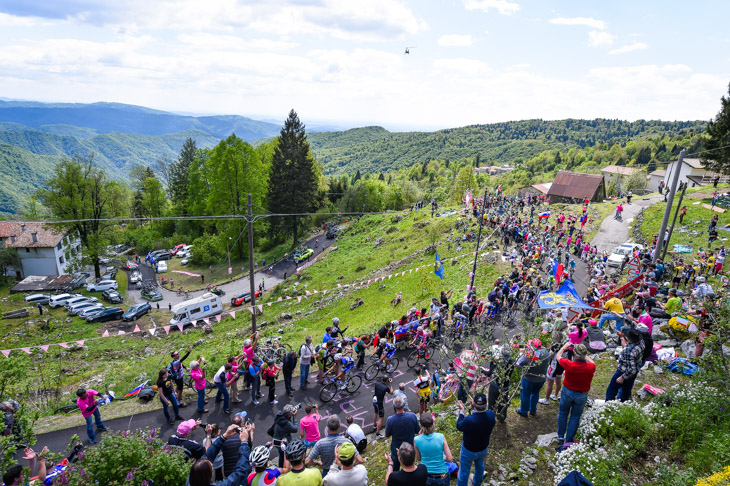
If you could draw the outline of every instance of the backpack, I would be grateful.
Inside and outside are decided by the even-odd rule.
[[[174,365],[175,361],[173,361],[167,366],[168,373],[172,379],[178,379],[179,375],[179,371],[183,370],[182,369],[182,363],[180,363],[179,367],[176,369]]]
[[[272,437],[274,436],[274,433],[275,423],[272,423],[270,427],[268,428],[266,432],[267,434],[268,435]]]
[[[151,387],[147,386],[142,389],[137,395],[139,399],[144,401],[147,402],[151,401],[155,396],[156,394],[155,390]]]

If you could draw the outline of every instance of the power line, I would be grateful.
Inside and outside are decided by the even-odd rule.
[[[717,151],[726,149],[730,149],[730,145],[725,145],[727,146],[724,146],[712,149],[704,150],[694,153],[691,154],[687,154],[687,157],[694,156],[703,155],[701,154]]]

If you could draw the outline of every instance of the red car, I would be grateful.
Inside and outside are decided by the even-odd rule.
[[[182,243],[177,245],[172,249],[170,250],[170,254],[173,255],[175,255],[186,245]]]
[[[246,303],[250,302],[251,298],[250,297],[250,292],[246,292],[235,296],[231,299],[231,304],[234,306],[240,306]],[[260,297],[263,291],[257,290],[255,293],[256,298]]]

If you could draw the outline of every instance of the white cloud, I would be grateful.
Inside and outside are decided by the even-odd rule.
[[[616,55],[635,51],[639,50],[648,49],[648,44],[641,42],[633,42],[635,43],[625,45],[615,49],[609,51],[609,54]]]
[[[476,40],[473,36],[469,35],[464,35],[452,34],[450,35],[443,35],[439,38],[437,42],[439,46],[454,47],[465,47],[470,46],[474,44]]]
[[[463,0],[466,10],[480,10],[488,14],[489,9],[495,9],[501,14],[506,15],[510,15],[520,10],[519,4],[515,2],[507,0]]]
[[[591,47],[607,47],[613,44],[616,36],[610,34],[606,32],[596,31],[590,31],[588,45]]]
[[[558,25],[579,26],[586,26],[594,29],[603,30],[607,29],[607,24],[603,21],[588,17],[577,17],[569,18],[559,17],[550,20],[550,23]]]
[[[24,17],[12,15],[0,12],[0,27],[32,27],[38,24],[38,19],[33,17]]]
[[[485,74],[491,73],[492,69],[485,63],[478,60],[466,58],[454,58],[450,59],[436,59],[433,63],[434,68],[441,74],[454,75],[452,74],[477,76]]]

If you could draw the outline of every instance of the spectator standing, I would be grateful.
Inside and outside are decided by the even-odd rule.
[[[226,438],[220,449],[223,456],[223,471],[225,478],[231,475],[235,469],[239,459],[239,453],[242,443],[238,434],[234,434]],[[233,426],[241,430],[245,429],[244,419],[247,415],[246,412],[241,412],[234,415],[231,421]],[[249,450],[252,444],[250,441],[248,444]]]
[[[284,378],[285,388],[288,397],[293,397],[294,395],[292,385],[292,379],[293,373],[296,368],[297,362],[297,351],[293,351],[288,353],[283,362],[282,369],[282,373]]]
[[[565,379],[561,396],[558,420],[558,447],[565,443],[572,443],[577,431],[582,413],[586,404],[591,384],[596,368],[594,361],[587,355],[588,351],[585,345],[579,343],[573,347],[573,361],[562,357],[564,353],[571,345],[567,342],[558,352],[556,358],[565,371]]]
[[[231,413],[229,406],[230,399],[228,389],[230,382],[226,381],[227,372],[231,371],[232,367],[231,363],[227,363],[218,370],[214,376],[214,383],[218,389],[215,400],[217,402],[223,401],[223,408],[222,412],[227,414]]]
[[[548,366],[550,362],[548,351],[543,348],[540,339],[533,339],[529,344],[527,352],[518,359],[516,365],[520,367],[526,368],[521,384],[520,407],[516,412],[523,417],[527,417],[529,413],[534,416],[536,415],[537,405],[542,387],[546,380],[546,374]]]
[[[291,405],[285,405],[282,411],[278,412],[274,421],[274,425],[273,438],[282,442],[291,443],[291,434],[295,433],[299,430],[296,424],[296,416],[298,412],[298,407]],[[285,444],[283,444],[279,450],[279,467],[284,467],[285,453]]]
[[[245,340],[242,347],[242,352],[241,356],[245,359],[242,364],[242,369],[238,372],[244,375],[244,382],[246,390],[252,386],[252,378],[249,372],[249,367],[254,357],[255,351],[258,341],[258,332],[251,334],[251,337]]]
[[[448,486],[450,479],[448,469],[447,462],[453,462],[453,458],[446,439],[443,434],[434,431],[434,422],[432,413],[425,412],[420,415],[421,434],[415,437],[414,442],[416,454],[416,459],[422,464],[426,466],[428,475],[427,486]]]
[[[310,370],[311,362],[314,356],[315,352],[312,346],[312,339],[310,335],[305,338],[305,343],[301,346],[299,351],[300,359],[300,390],[306,390],[306,385],[309,383],[308,378]]]
[[[560,348],[560,342],[557,342],[552,345],[550,355],[550,363],[546,372],[546,382],[547,384],[545,397],[538,400],[538,403],[546,405],[550,404],[548,398],[557,401],[559,396],[562,385],[562,381],[564,370],[558,361],[557,354]]]
[[[619,357],[617,369],[610,382],[607,388],[606,395],[606,401],[615,400],[620,389],[621,394],[620,399],[623,403],[631,398],[631,391],[639,371],[643,363],[644,343],[639,332],[631,327],[623,336],[624,347]]]
[[[319,464],[322,468],[322,477],[326,476],[334,461],[335,455],[335,448],[340,445],[350,441],[339,434],[339,430],[341,424],[338,415],[333,415],[328,418],[327,425],[327,435],[316,443],[306,460],[306,465]],[[356,454],[358,463],[362,463],[363,461],[360,455]]]
[[[258,398],[263,396],[260,392],[261,374],[262,368],[261,364],[261,360],[258,356],[254,356],[251,363],[248,368],[251,379],[251,399],[253,405],[259,405]]]
[[[231,403],[238,403],[242,402],[238,394],[238,388],[237,383],[239,378],[238,367],[238,363],[235,357],[229,357],[227,362],[231,365],[231,369],[226,371],[226,381],[230,383],[230,389],[229,393],[232,398]]]
[[[301,419],[299,424],[300,430],[300,436],[307,448],[312,447],[320,440],[321,436],[319,430],[319,423],[321,417],[318,411],[318,406],[316,405],[307,404],[305,407],[306,416]]]
[[[273,361],[268,361],[261,371],[268,389],[268,400],[271,405],[275,405],[279,402],[276,400],[275,393],[276,379],[280,370]]]
[[[410,411],[408,406],[408,402],[407,397],[405,393],[405,387],[406,387],[405,383],[401,382],[398,386],[398,389],[394,391],[393,396],[396,397],[400,397],[403,399],[404,403],[405,404],[404,409],[406,412]]]
[[[77,395],[77,404],[86,422],[87,434],[92,445],[96,443],[94,430],[92,422],[92,416],[93,416],[97,432],[109,430],[104,424],[103,424],[95,397],[100,395],[95,389],[89,389],[79,388],[76,393]]]
[[[493,411],[487,411],[487,398],[483,393],[479,393],[471,400],[473,412],[468,417],[464,415],[465,408],[462,401],[457,402],[460,411],[457,421],[457,429],[463,433],[463,439],[460,454],[460,461],[457,482],[457,486],[467,486],[468,479],[473,463],[474,467],[473,485],[480,486],[483,478],[485,458],[487,454],[491,434],[495,424],[495,415]]]
[[[228,427],[224,434],[215,438],[210,446],[205,452],[205,456],[194,463],[191,467],[188,482],[190,486],[237,486],[242,485],[251,469],[249,460],[250,454],[250,446],[254,429],[253,425],[247,425],[242,428],[239,435],[237,434],[238,426],[234,424]],[[225,480],[214,482],[214,473],[213,462],[222,448],[235,437],[239,440],[235,443],[240,444],[237,453],[237,461],[234,468],[227,476]]]
[[[296,440],[287,447],[287,458],[290,463],[290,471],[286,474],[280,477],[276,483],[280,486],[322,486],[322,476],[319,470],[315,468],[305,468],[304,457],[306,450],[306,445],[301,440]]]
[[[163,412],[169,424],[173,425],[176,420],[184,420],[179,413],[173,382],[169,375],[168,370],[163,368],[159,371],[157,385],[159,397],[163,407]],[[169,409],[171,405],[174,413],[174,418],[170,418]]]
[[[515,362],[511,355],[510,346],[504,345],[499,352],[502,357],[498,360],[493,360],[490,365],[487,375],[490,379],[488,395],[489,410],[495,411],[497,420],[501,423],[505,423],[509,402],[509,395],[510,379],[515,366]]]
[[[368,476],[366,468],[361,464],[355,464],[357,451],[355,445],[348,441],[340,445],[337,445],[335,449],[335,460],[338,468],[331,467],[328,473],[323,480],[324,486],[367,486],[368,482]]]
[[[206,379],[205,362],[203,358],[201,358],[202,364],[196,360],[191,362],[191,368],[190,375],[197,393],[197,413],[207,413],[208,409],[204,408],[207,401],[205,397],[206,383]]]
[[[414,413],[404,411],[404,401],[399,397],[393,399],[393,405],[395,410],[395,414],[389,417],[386,423],[385,432],[385,437],[392,437],[391,444],[391,455],[394,465],[395,472],[400,468],[400,464],[398,460],[397,449],[404,443],[413,444],[415,434],[420,431],[420,427],[418,419]]]
[[[370,337],[366,335],[362,335],[355,344],[353,349],[358,358],[357,369],[359,370],[363,369],[366,350],[370,343]]]
[[[398,459],[402,467],[399,471],[394,471],[394,462],[386,452],[385,456],[388,461],[388,465],[385,479],[387,486],[426,486],[428,477],[427,469],[424,464],[414,465],[416,455],[414,447],[410,444],[404,442],[398,450]]]
[[[386,393],[393,395],[392,383],[392,379],[386,376],[383,376],[381,382],[374,384],[374,393],[373,402],[374,408],[373,423],[376,438],[382,438],[383,436],[380,432],[382,428],[384,420],[384,402]]]
[[[184,387],[184,365],[183,363],[187,358],[192,350],[192,346],[191,345],[185,355],[181,359],[179,351],[171,351],[172,361],[168,368],[171,378],[174,379],[176,387],[176,396],[180,409],[188,406],[182,402],[182,395]]]
[[[222,450],[219,450],[218,453],[211,462],[214,470],[214,481],[222,481],[224,477],[223,472],[223,468],[224,460]],[[214,440],[221,435],[220,431],[217,424],[208,424],[206,427],[206,438],[204,441],[204,445],[207,455],[207,450],[211,447]]]
[[[206,452],[205,447],[196,441],[189,438],[191,432],[200,427],[200,420],[190,419],[178,424],[177,433],[172,435],[168,440],[169,445],[180,447],[186,450],[188,455],[196,460],[201,459]],[[212,463],[217,453],[210,459],[211,463]]]

